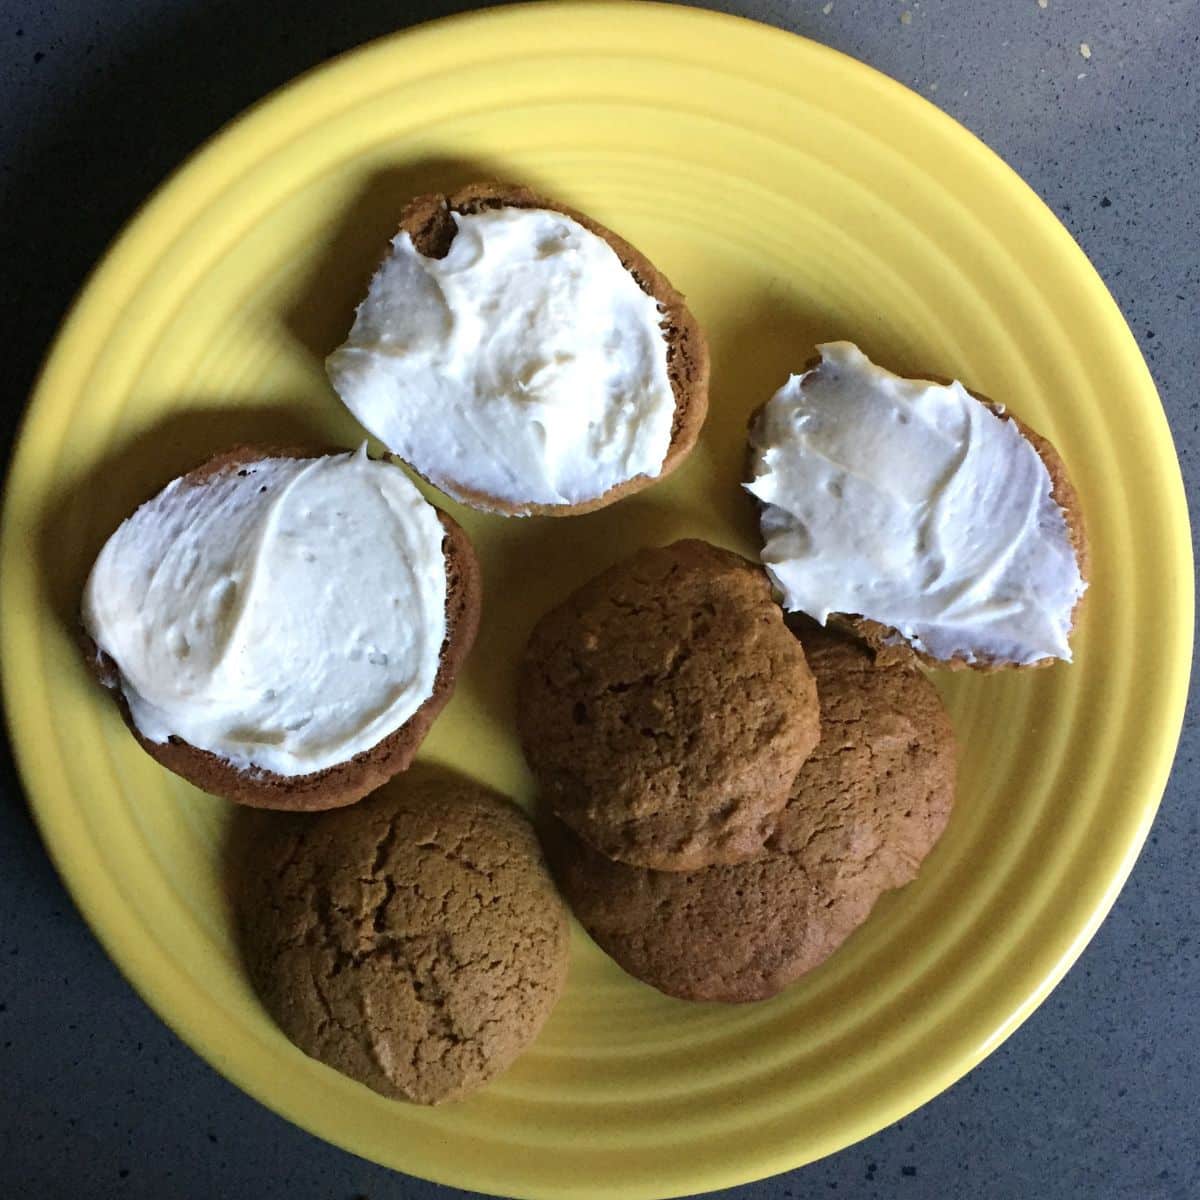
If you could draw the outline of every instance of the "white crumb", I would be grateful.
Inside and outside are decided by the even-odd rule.
[[[930,84],[930,91],[935,93],[938,89],[938,83],[935,81]]]
[[[1037,5],[1039,8],[1044,10],[1048,8],[1049,0],[1037,0]]]
[[[822,11],[823,15],[828,15],[832,12],[833,8],[832,0],[823,6]]]
[[[1079,53],[1086,61],[1092,57],[1092,51],[1090,45],[1084,41],[1079,47]]]

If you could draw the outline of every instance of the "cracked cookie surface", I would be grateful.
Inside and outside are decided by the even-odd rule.
[[[953,801],[956,757],[953,731],[935,687],[914,667],[903,662],[877,666],[870,651],[849,640],[808,625],[800,633],[817,683],[822,715],[821,740],[796,779],[788,804],[777,819],[765,853],[751,862],[684,873],[640,869],[607,860],[559,825],[547,839],[547,850],[564,894],[592,938],[628,972],[674,997],[735,1002],[767,998],[822,962],[863,922],[882,893],[911,881],[946,825]]]
[[[532,825],[515,806],[495,793],[455,776],[418,770],[351,808],[316,816],[273,817],[240,865],[237,892],[239,932],[251,978],[265,1006],[289,1038],[303,1051],[387,1096],[429,1104],[460,1097],[504,1071],[535,1037],[565,986],[568,948],[567,914],[549,875]]]
[[[518,698],[518,724],[525,753],[547,801],[560,818],[597,851],[622,862],[676,872],[746,860],[760,853],[797,773],[818,739],[817,691],[800,644],[787,628],[763,570],[739,556],[697,540],[684,540],[662,548],[645,549],[592,579],[537,623],[522,660]]]

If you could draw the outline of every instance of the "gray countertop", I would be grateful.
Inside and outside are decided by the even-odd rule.
[[[961,0],[747,0],[722,7],[805,34],[864,60],[931,98],[1005,157],[1060,216],[1107,280],[1143,349],[1164,399],[1193,503],[1200,475],[1200,5],[1196,0],[1005,0],[1001,3]],[[1033,1197],[1176,1200],[1200,1195],[1200,1003],[1200,911],[1192,855],[1198,843],[1200,751],[1194,695],[1174,775],[1145,850],[1114,910],[1085,954],[1038,1012],[988,1060],[925,1108],[855,1147],[791,1174],[722,1194],[751,1200],[820,1197]],[[0,10],[0,312],[9,367],[4,371],[4,459],[39,359],[87,269],[141,200],[195,145],[256,98],[334,53],[406,24],[470,5],[361,0],[8,0]],[[123,981],[83,924],[43,852],[6,752],[0,765],[4,865],[0,878],[0,1194],[6,1197],[321,1198],[451,1197],[454,1193],[364,1163],[293,1128],[227,1083],[175,1038]]]

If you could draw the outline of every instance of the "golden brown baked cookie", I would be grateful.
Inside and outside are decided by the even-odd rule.
[[[133,720],[121,689],[118,665],[84,633],[82,643],[86,662],[101,684],[112,692],[127,726],[142,748],[162,765],[205,791],[248,806],[294,811],[316,811],[353,803],[408,767],[437,716],[452,696],[457,676],[473,643],[479,625],[482,575],[468,536],[454,520],[440,510],[438,516],[446,531],[443,546],[447,568],[446,633],[433,692],[406,722],[375,746],[345,762],[301,776],[282,776],[265,770],[245,771],[219,756],[174,737],[160,744],[143,736]],[[321,455],[321,450],[240,445],[219,454],[181,478],[184,484],[200,488],[212,477],[270,457],[306,458]]]
[[[598,497],[572,505],[512,504],[474,490],[456,481],[455,493],[471,506],[506,515],[574,515],[599,509],[665,478],[682,463],[695,444],[707,412],[710,365],[707,341],[681,295],[645,256],[619,236],[582,213],[519,185],[484,181],[463,187],[449,195],[433,194],[417,197],[404,208],[399,229],[409,234],[417,251],[428,258],[445,257],[457,232],[450,213],[468,214],[496,208],[542,209],[562,213],[607,242],[644,292],[658,302],[667,349],[667,370],[676,402],[669,447],[658,475],[641,475],[617,485]]]
[[[588,582],[538,623],[526,649],[519,678],[518,723],[523,747],[547,802],[569,826],[604,855],[636,865],[674,871],[741,861],[759,853],[797,773],[819,736],[816,690],[801,647],[785,625],[764,572],[741,557],[698,540],[684,540],[662,548],[645,549]]]
[[[262,822],[263,838],[242,859],[236,892],[240,939],[252,981],[268,1011],[298,1048],[384,1095],[429,1104],[461,1097],[503,1072],[534,1039],[564,988],[568,951],[568,922],[529,821],[506,799],[461,777],[419,769],[350,809],[314,816],[276,817]]]
[[[546,836],[547,849],[559,884],[582,924],[601,947],[628,972],[668,994],[685,999],[736,1002],[767,998],[822,962],[865,920],[881,893],[911,881],[947,823],[954,796],[955,750],[953,732],[935,688],[910,664],[877,665],[870,652],[852,640],[806,625],[801,635],[821,699],[821,741],[797,777],[786,808],[779,815],[766,852],[749,862],[686,873],[659,872],[608,861],[562,827]]]

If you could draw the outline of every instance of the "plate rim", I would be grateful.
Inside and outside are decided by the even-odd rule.
[[[670,1190],[642,1191],[637,1186],[582,1183],[569,1191],[530,1188],[518,1194],[531,1197],[668,1196],[737,1185],[793,1169],[861,1140],[925,1104],[963,1076],[1006,1040],[1037,1008],[1081,954],[1112,907],[1141,850],[1170,776],[1185,715],[1194,635],[1194,568],[1189,516],[1179,460],[1161,400],[1139,347],[1106,284],[1064,225],[1018,173],[970,130],[927,99],[878,69],[811,38],[734,14],[647,0],[526,0],[517,3],[457,13],[393,31],[318,63],[274,89],[220,126],[160,181],[125,221],[80,285],[51,340],[14,433],[0,519],[0,566],[20,551],[16,521],[19,469],[35,414],[46,407],[45,381],[71,344],[99,282],[116,269],[146,233],[147,219],[188,187],[193,176],[211,160],[219,160],[228,137],[290,103],[305,86],[369,54],[387,53],[433,31],[518,21],[561,14],[606,12],[623,23],[667,19],[683,23],[748,27],[775,44],[803,44],[805,52],[837,57],[847,70],[872,79],[908,104],[918,100],[925,118],[952,129],[957,140],[1004,173],[1039,209],[1063,247],[1092,278],[1095,299],[1103,298],[1126,339],[1155,404],[1147,403],[1141,416],[1153,426],[1150,432],[1170,449],[1175,469],[1167,486],[1180,523],[1180,564],[1185,579],[1177,634],[1184,664],[1168,682],[1174,718],[1162,736],[1156,762],[1147,768],[1140,821],[1117,866],[1064,953],[1049,965],[1039,984],[1014,1005],[1006,1021],[979,1041],[972,1054],[927,1070],[882,1117],[848,1118],[832,1144],[813,1153],[762,1155],[748,1174],[742,1161],[728,1170],[686,1168],[663,1173]],[[169,977],[174,967],[107,927],[102,903],[83,868],[69,858],[71,833],[41,793],[40,773],[22,717],[8,651],[20,623],[7,619],[9,585],[0,581],[0,672],[9,745],[30,811],[55,868],[83,918],[123,977],[166,1025],[199,1057],[254,1100],[316,1137],[373,1162],[368,1153],[314,1127],[284,1100],[264,1098],[255,1081],[186,1010],[182,1015]],[[422,1171],[420,1176],[449,1186],[472,1187],[478,1183]]]

